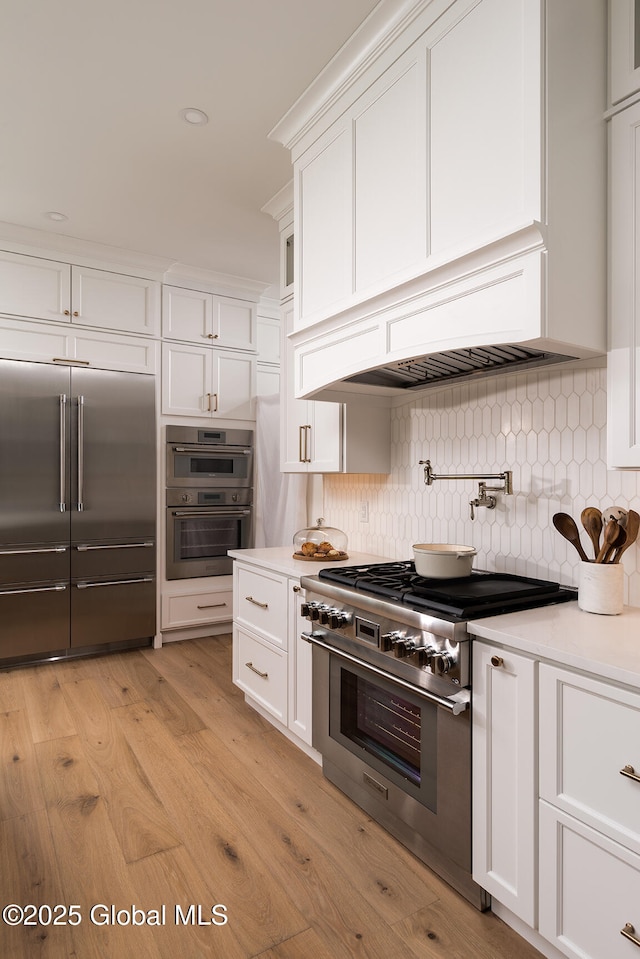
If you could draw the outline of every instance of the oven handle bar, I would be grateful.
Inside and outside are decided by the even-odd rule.
[[[469,707],[470,701],[470,695],[468,690],[462,690],[453,697],[439,696],[407,682],[355,657],[321,641],[313,634],[302,632],[301,637],[306,642],[319,647],[337,656],[355,664],[380,676],[388,681],[403,687],[448,710],[454,715],[459,715]]]
[[[251,453],[253,449],[230,446],[207,446],[176,446],[172,447],[174,452],[187,453],[208,453],[213,455],[228,454],[247,455]]]
[[[222,509],[218,507],[212,507],[209,509],[193,509],[171,510],[173,516],[187,516],[191,517],[204,516],[218,518],[238,517],[250,515],[251,509],[242,509],[234,510]]]

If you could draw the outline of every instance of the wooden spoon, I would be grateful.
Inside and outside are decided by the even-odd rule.
[[[573,545],[584,562],[589,562],[588,558],[580,542],[578,529],[576,524],[572,517],[565,513],[555,513],[552,520],[557,531]]]
[[[621,546],[624,542],[626,538],[626,531],[619,525],[615,519],[610,519],[604,528],[603,541],[595,561],[597,563],[605,563],[610,550],[615,546]]]
[[[626,538],[625,542],[616,549],[612,562],[617,564],[625,550],[637,539],[640,528],[640,516],[635,510],[629,510],[627,517]]]
[[[581,521],[591,540],[594,548],[594,557],[597,557],[600,547],[600,537],[602,530],[603,523],[601,511],[595,507],[586,507],[581,514]]]

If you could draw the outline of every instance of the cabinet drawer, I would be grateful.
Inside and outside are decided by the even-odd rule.
[[[238,627],[233,628],[233,653],[234,683],[283,724],[287,724],[287,654],[270,646]]]
[[[249,627],[275,646],[283,649],[287,649],[287,578],[263,570],[259,571],[236,564],[234,584],[234,617],[241,625]]]
[[[616,843],[542,802],[540,806],[540,906],[539,929],[542,935],[568,956],[583,959],[631,959],[640,953],[640,949],[620,933],[628,922],[636,929],[635,936],[640,939],[640,858]]]
[[[223,592],[209,591],[178,595],[162,595],[162,629],[168,629],[229,621],[232,617],[232,591]]]
[[[620,773],[625,767],[632,766],[640,778],[640,695],[542,664],[540,668],[540,702],[544,705],[540,713],[540,796],[591,826],[640,853],[640,782]]]

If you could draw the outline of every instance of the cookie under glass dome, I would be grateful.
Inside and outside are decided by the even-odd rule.
[[[305,560],[329,562],[348,559],[347,549],[348,541],[346,534],[342,531],[336,528],[324,525],[324,518],[318,518],[316,526],[302,529],[296,532],[293,539],[294,558]]]

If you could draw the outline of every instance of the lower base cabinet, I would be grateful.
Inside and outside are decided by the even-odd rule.
[[[640,695],[635,690],[522,654],[509,648],[474,640],[473,741],[473,877],[503,906],[543,938],[553,956],[560,953],[573,959],[633,959],[640,956]]]
[[[209,578],[204,586],[197,586],[195,580],[177,581],[165,585],[162,591],[162,609],[161,618],[162,630],[185,629],[230,622],[232,616],[233,604],[231,576]]]
[[[297,577],[235,560],[233,578],[233,681],[245,694],[245,698],[299,745],[311,747],[311,648],[299,638],[306,624],[299,612],[303,594]]]

